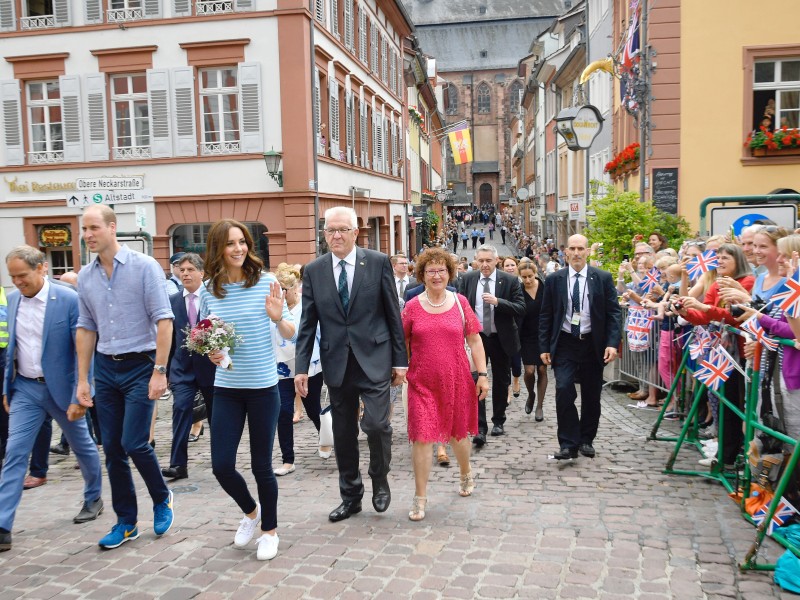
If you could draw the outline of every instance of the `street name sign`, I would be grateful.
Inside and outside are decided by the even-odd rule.
[[[153,202],[153,195],[151,189],[133,189],[129,190],[106,190],[94,192],[85,191],[66,193],[66,203],[68,207],[81,208],[97,204],[104,204],[109,205],[144,202]]]
[[[75,188],[79,191],[84,191],[141,190],[143,187],[143,176],[133,176],[131,177],[111,177],[89,178],[76,178]]]

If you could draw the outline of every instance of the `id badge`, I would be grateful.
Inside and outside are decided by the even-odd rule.
[[[574,313],[571,320],[571,325],[580,325],[580,313]]]

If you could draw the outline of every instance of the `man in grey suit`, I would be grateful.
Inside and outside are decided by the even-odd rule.
[[[388,482],[391,456],[390,386],[404,382],[408,363],[396,287],[390,262],[386,255],[354,246],[358,233],[356,212],[348,207],[334,207],[325,212],[325,238],[332,251],[307,264],[303,279],[303,310],[297,340],[295,388],[303,398],[308,394],[308,370],[318,323],[320,328],[320,356],[324,380],[328,386],[332,410],[334,441],[342,503],[328,515],[331,521],[340,521],[360,512],[364,489],[359,468],[358,433],[359,397],[365,406],[360,426],[367,436],[370,453],[369,474],[372,480],[373,506],[378,513],[388,509],[391,498]]]

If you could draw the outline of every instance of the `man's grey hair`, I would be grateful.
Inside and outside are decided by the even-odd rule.
[[[204,271],[204,262],[202,258],[198,254],[194,253],[187,253],[177,261],[177,266],[180,267],[183,263],[188,262],[192,264],[198,271]]]
[[[639,252],[640,252],[639,248],[641,247],[643,251],[648,253],[653,254],[655,253],[654,249],[648,244],[645,242],[637,242],[637,243],[634,248],[634,253]]]
[[[325,210],[324,217],[326,224],[334,215],[338,214],[347,215],[353,228],[358,228],[358,220],[357,213],[351,207],[341,206],[337,206]]]
[[[21,259],[32,269],[36,269],[40,265],[46,262],[46,255],[38,249],[27,245],[20,245],[11,250],[6,257],[7,264],[12,259]]]
[[[746,233],[752,233],[754,234],[759,232],[762,225],[758,224],[754,224],[745,227],[741,229],[740,236]]]
[[[488,244],[484,244],[479,246],[478,246],[475,252],[476,259],[479,252],[491,252],[496,259],[499,256],[496,247],[492,245]]]

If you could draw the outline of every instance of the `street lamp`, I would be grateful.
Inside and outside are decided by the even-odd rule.
[[[277,183],[279,187],[283,187],[283,175],[282,170],[280,170],[282,158],[282,152],[271,149],[270,151],[264,152],[263,156],[265,161],[269,176]]]

